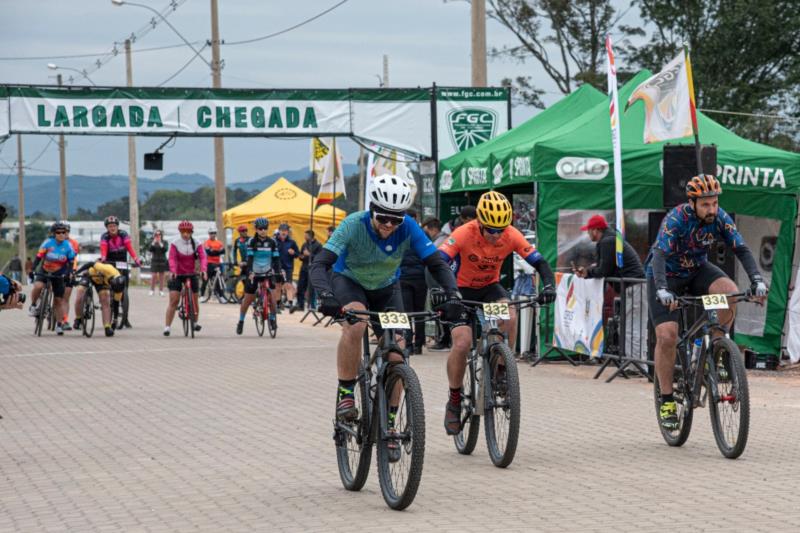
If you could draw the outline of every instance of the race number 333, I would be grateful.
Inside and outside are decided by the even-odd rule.
[[[722,294],[711,294],[702,296],[702,300],[703,306],[705,310],[728,309],[729,307],[726,295]]]
[[[379,322],[381,327],[385,329],[410,329],[409,319],[407,314],[395,312],[385,312],[383,313],[379,313]]]

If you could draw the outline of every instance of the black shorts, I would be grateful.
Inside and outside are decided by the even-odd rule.
[[[464,287],[459,287],[459,291],[461,292],[463,299],[488,303],[496,302],[505,299],[510,299],[507,291],[498,283],[493,283],[479,289]]]
[[[687,294],[698,296],[708,294],[712,283],[718,279],[728,277],[721,269],[712,263],[706,262],[687,278],[667,277],[667,286],[668,290],[679,296]],[[647,277],[649,312],[650,318],[654,327],[666,322],[678,322],[680,315],[678,310],[670,311],[657,300],[654,277]]]
[[[267,280],[270,289],[274,290],[276,286],[275,283],[275,276],[271,274],[265,275],[255,275],[251,281],[248,277],[244,281],[244,293],[254,295],[261,281]]]
[[[190,279],[191,288],[192,292],[197,293],[199,292],[199,284],[198,275],[194,274],[188,275],[181,275],[175,276],[169,280],[167,284],[169,291],[174,291],[181,292],[183,283],[186,279]]]
[[[34,279],[38,282],[47,283],[48,279],[50,279],[52,286],[53,293],[54,297],[58,298],[62,298],[64,296],[66,284],[66,276],[63,275],[51,277],[41,273],[36,273]]]
[[[343,306],[355,302],[363,304],[371,312],[383,312],[388,310],[399,311],[403,310],[402,294],[398,282],[383,288],[374,290],[367,290],[355,281],[341,274],[333,273],[331,280],[331,287],[335,297]],[[382,328],[373,322],[373,328],[379,337],[382,333]]]

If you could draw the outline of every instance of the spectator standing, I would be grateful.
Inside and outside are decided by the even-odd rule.
[[[284,282],[281,287],[285,290],[287,300],[287,304],[291,307],[293,302],[295,289],[293,283],[293,277],[294,259],[299,256],[300,252],[296,242],[290,237],[290,226],[284,223],[279,225],[279,230],[276,239],[280,256],[280,262],[284,277]]]
[[[442,224],[440,220],[436,218],[430,218],[423,225],[423,229],[433,243],[437,248],[445,241],[448,236],[442,229]],[[441,338],[434,344],[428,348],[432,351],[444,351],[450,349],[451,341],[450,325],[441,324],[442,332]],[[425,270],[425,278],[428,288],[440,288],[429,271]]]
[[[403,311],[408,312],[418,312],[424,310],[427,296],[427,285],[425,279],[425,265],[412,247],[404,252],[400,267],[400,283],[403,302]],[[406,331],[406,345],[412,355],[420,355],[425,342],[425,321],[418,318],[413,322],[413,330]],[[407,215],[416,220],[418,215],[414,209],[407,209]]]
[[[33,262],[31,257],[30,256],[26,258],[25,267],[25,273],[29,283],[33,283]]]
[[[12,279],[18,282],[22,282],[22,262],[18,255],[14,255],[9,262],[8,266],[9,274],[10,279]]]
[[[297,305],[290,308],[290,314],[297,310],[304,311],[305,305],[306,291],[310,289],[309,278],[309,266],[311,261],[322,248],[322,245],[316,240],[314,231],[309,229],[305,231],[304,236],[305,241],[300,250],[300,259],[302,264],[300,270],[297,288]],[[309,292],[309,304],[313,305],[314,299]]]
[[[442,231],[445,235],[450,235],[457,227],[477,218],[476,206],[468,205],[462,207],[458,216],[452,219],[446,224],[443,226]]]
[[[644,279],[644,271],[639,257],[631,245],[624,239],[623,244],[623,268],[616,267],[616,232],[614,228],[610,228],[605,218],[601,214],[592,216],[580,230],[587,231],[591,241],[596,243],[596,252],[597,262],[587,268],[579,267],[574,271],[579,277],[590,278],[623,277]]]
[[[158,282],[160,296],[164,297],[164,287],[165,273],[168,268],[167,254],[168,250],[168,245],[163,239],[163,234],[162,230],[158,229],[154,232],[153,240],[148,248],[151,255],[151,260],[150,264],[151,270],[151,285],[149,295],[153,297],[155,289],[156,282]]]

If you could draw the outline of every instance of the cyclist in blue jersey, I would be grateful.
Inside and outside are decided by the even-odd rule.
[[[66,313],[66,306],[63,300],[66,286],[66,278],[74,271],[74,260],[76,256],[75,250],[67,239],[67,226],[61,222],[56,222],[51,227],[52,236],[43,242],[33,262],[33,269],[35,273],[35,283],[31,295],[31,304],[29,312],[30,316],[38,316],[38,309],[37,305],[39,297],[49,276],[55,276],[50,278],[52,284],[54,300],[53,307],[55,317],[62,318]],[[62,321],[60,319],[56,325],[56,333],[62,336],[64,330]]]
[[[324,315],[335,316],[344,309],[380,312],[389,309],[402,310],[403,306],[398,281],[398,269],[406,250],[413,249],[422,260],[435,279],[444,289],[449,300],[454,302],[460,300],[453,273],[418,224],[405,213],[413,202],[413,191],[406,181],[394,175],[383,175],[374,179],[371,185],[369,210],[352,213],[344,219],[311,263],[310,277],[319,299],[319,309]],[[358,417],[353,391],[356,383],[361,353],[361,345],[366,325],[362,323],[350,324],[345,322],[337,351],[338,390],[336,415],[340,420],[351,421]],[[458,312],[462,306],[448,306]]]
[[[245,294],[240,307],[240,315],[236,330],[237,334],[241,335],[243,331],[244,320],[249,307],[255,298],[255,293],[261,281],[267,280],[271,287],[269,306],[270,310],[268,318],[273,328],[277,330],[276,311],[276,284],[283,281],[280,271],[280,258],[277,243],[268,235],[269,221],[264,217],[260,217],[255,220],[254,224],[257,234],[248,241],[246,251],[247,261],[242,274],[247,276],[245,283]]]
[[[655,367],[662,393],[659,412],[662,427],[668,430],[678,429],[677,407],[672,390],[674,364],[679,331],[676,295],[687,293],[695,295],[734,293],[738,290],[736,285],[721,269],[708,261],[708,250],[720,240],[731,247],[749,277],[753,294],[763,303],[768,290],[754,258],[731,218],[718,204],[718,196],[723,192],[718,181],[713,175],[701,175],[691,178],[686,187],[688,202],[675,207],[665,216],[656,240],[645,262],[648,291],[650,317],[656,332]],[[731,310],[718,310],[719,322],[729,328],[735,315],[735,306],[731,304]]]

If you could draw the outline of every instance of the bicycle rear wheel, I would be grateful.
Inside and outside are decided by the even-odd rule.
[[[362,364],[354,390],[354,396],[359,415],[357,419],[348,425],[336,420],[335,425],[334,440],[336,444],[337,463],[342,484],[348,491],[359,491],[364,485],[368,476],[372,453],[373,440],[371,433],[371,412],[372,408],[368,392],[369,382],[369,377]]]
[[[384,411],[388,413],[391,404],[396,404],[397,409],[393,426],[394,432],[381,435],[383,429],[389,422],[377,423],[378,437],[377,441],[378,451],[377,455],[379,482],[384,499],[389,507],[396,510],[403,510],[412,503],[418,489],[423,469],[425,446],[425,421],[422,391],[416,374],[412,368],[405,364],[390,364],[380,399],[385,402]],[[399,445],[399,458],[394,461],[390,460],[389,440]]]
[[[89,338],[93,335],[95,324],[95,311],[93,299],[93,290],[90,288],[85,291],[82,314],[82,331],[83,335]]]
[[[712,426],[716,442],[720,451],[726,458],[735,459],[743,453],[748,439],[750,408],[748,383],[742,354],[736,344],[728,338],[717,338],[712,345],[713,357],[707,375],[707,386],[709,390],[709,408]]]
[[[126,281],[126,285],[123,294],[122,301],[120,302],[121,306],[121,311],[122,317],[120,326],[125,326],[126,328],[129,323],[129,302],[130,304],[128,286]]]
[[[511,464],[514,458],[518,442],[520,422],[520,390],[516,360],[510,348],[504,343],[496,343],[490,347],[488,363],[484,369],[485,435],[490,457],[495,466],[504,468]]]
[[[215,283],[216,279],[215,277],[214,279],[207,281],[205,289],[200,296],[200,301],[203,303],[207,303],[211,297],[216,287]]]
[[[216,293],[218,303],[223,304],[228,303],[228,298],[226,294],[226,289],[224,280],[222,274],[216,274],[214,281],[214,289]]]
[[[480,416],[475,414],[475,407],[477,399],[478,389],[475,373],[475,366],[476,362],[470,353],[470,359],[464,376],[462,388],[461,413],[462,426],[460,432],[454,436],[454,443],[457,450],[460,454],[468,455],[473,452],[477,442],[480,428]]]
[[[187,309],[190,333],[192,338],[196,337],[195,336],[196,312],[194,305],[193,291],[189,290],[187,292]]]
[[[675,368],[673,374],[673,393],[677,407],[679,426],[677,430],[669,430],[662,427],[660,418],[661,396],[661,390],[658,378],[657,372],[653,371],[654,387],[654,397],[657,423],[663,438],[669,446],[682,446],[688,438],[691,430],[693,418],[693,408],[692,401],[687,391],[691,385],[691,378],[688,385],[686,379],[682,366]],[[681,354],[676,354],[679,359]]]
[[[260,295],[258,295],[253,308],[253,315],[257,332],[259,336],[263,336],[265,330],[263,306]]]

